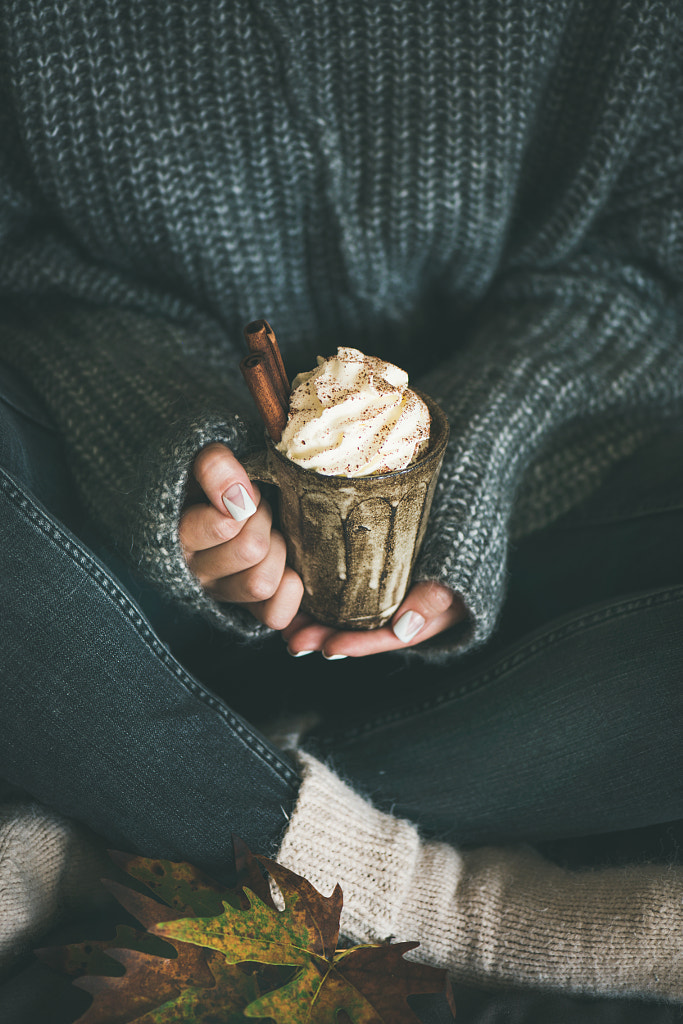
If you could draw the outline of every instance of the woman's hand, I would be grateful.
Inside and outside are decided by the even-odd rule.
[[[327,659],[349,656],[358,657],[412,646],[449,628],[465,617],[464,607],[459,597],[446,587],[434,582],[414,584],[388,626],[367,632],[341,631],[316,623],[308,616],[297,614],[303,594],[303,585],[297,573],[286,564],[286,544],[280,532],[272,528],[272,512],[255,483],[250,481],[244,469],[226,446],[217,443],[207,446],[197,457],[193,466],[194,499],[181,516],[179,535],[188,565],[206,591],[217,600],[243,605],[263,624],[281,632],[292,655],[320,650]]]
[[[328,660],[349,656],[358,657],[389,651],[400,650],[428,639],[460,622],[466,614],[462,600],[451,590],[436,582],[421,582],[413,586],[388,625],[372,631],[338,631],[331,627],[318,624],[303,614],[297,615],[282,632],[290,653],[296,656],[320,650]]]
[[[303,585],[297,573],[286,565],[286,544],[280,532],[272,528],[272,513],[268,502],[263,499],[257,486],[249,480],[245,470],[226,446],[215,442],[202,450],[195,460],[193,474],[197,486],[191,489],[198,500],[203,493],[209,503],[199,500],[187,506],[181,518],[179,530],[180,539],[188,565],[206,591],[217,600],[244,605],[259,621],[277,631],[288,627],[298,610],[303,593]]]

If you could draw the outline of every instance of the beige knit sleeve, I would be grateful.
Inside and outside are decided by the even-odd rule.
[[[100,878],[111,874],[111,864],[104,851],[104,843],[83,827],[35,802],[18,801],[0,805],[0,978],[11,970],[18,959],[43,939],[44,934],[64,918],[109,907],[113,901],[101,884]]]
[[[627,868],[571,871],[553,865],[528,847],[485,847],[462,853],[445,843],[422,841],[414,825],[377,810],[311,755],[299,753],[302,782],[299,799],[277,858],[280,863],[305,876],[326,895],[338,881],[344,892],[342,932],[355,942],[419,940],[420,945],[411,956],[449,970],[455,980],[467,983],[528,986],[573,993],[647,997],[683,1001],[683,868],[644,864]]]

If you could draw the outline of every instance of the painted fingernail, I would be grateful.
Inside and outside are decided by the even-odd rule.
[[[332,661],[344,659],[349,656],[342,654],[338,654],[328,655],[323,652],[323,657],[325,660]]]
[[[402,643],[408,643],[415,637],[425,624],[425,618],[417,612],[411,610],[404,613],[392,628],[394,634]]]
[[[256,506],[246,490],[241,484],[237,483],[228,488],[222,497],[227,510],[236,521],[244,521],[256,512]]]
[[[297,652],[293,652],[288,646],[287,650],[291,657],[297,658],[313,653],[313,650],[302,650]]]

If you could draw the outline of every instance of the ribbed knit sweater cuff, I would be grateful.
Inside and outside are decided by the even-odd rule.
[[[683,1000],[683,869],[654,865],[580,872],[563,870],[527,848],[484,848],[463,853],[444,843],[422,841],[414,825],[377,810],[316,759],[300,751],[301,786],[299,798],[277,858],[280,863],[301,874],[327,895],[338,881],[343,891],[342,932],[355,942],[379,942],[391,935],[396,941],[416,940],[421,943],[411,956],[447,969],[462,982],[530,986],[570,992]]]
[[[420,852],[420,841],[416,829],[407,822],[379,812],[320,762],[307,753],[298,752],[302,781],[296,808],[277,857],[278,862],[303,875],[317,888],[328,895],[339,882],[344,894],[342,929],[345,935],[357,942],[380,942],[395,934],[397,912],[407,897]]]

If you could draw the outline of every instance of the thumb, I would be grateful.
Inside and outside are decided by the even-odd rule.
[[[456,593],[444,585],[434,581],[425,581],[413,585],[404,601],[392,619],[391,628],[397,639],[406,644],[418,642],[446,629],[460,621],[465,615],[463,602]]]
[[[250,481],[244,468],[227,447],[219,443],[212,443],[202,450],[197,457],[194,464],[194,475],[197,482],[212,505],[220,512],[228,515],[238,522],[242,522],[255,513],[260,501],[260,493],[258,487]]]

